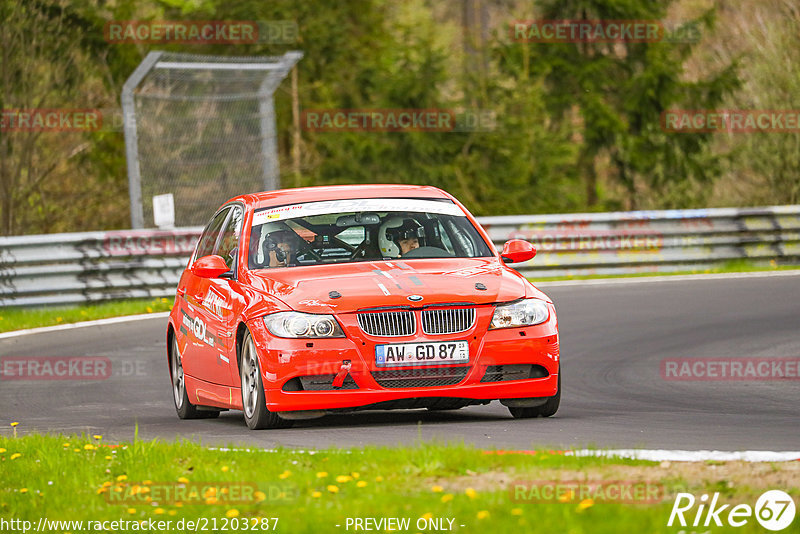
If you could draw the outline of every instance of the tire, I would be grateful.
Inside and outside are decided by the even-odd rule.
[[[178,417],[181,419],[206,419],[218,417],[220,412],[215,410],[199,410],[197,406],[193,405],[189,400],[185,385],[185,379],[176,338],[174,334],[171,337],[171,348],[169,356],[170,364],[170,374],[172,383],[173,399]]]
[[[561,387],[561,375],[562,373],[559,367],[559,372],[557,386],[557,393],[553,396],[549,398],[545,404],[534,407],[508,407],[510,414],[516,419],[524,419],[542,417],[550,417],[556,413],[560,405]]]
[[[292,421],[283,419],[275,413],[268,410],[266,406],[265,394],[260,366],[254,342],[248,329],[244,336],[241,347],[240,370],[242,401],[245,421],[250,429],[254,430],[263,429],[285,428],[292,426]]]

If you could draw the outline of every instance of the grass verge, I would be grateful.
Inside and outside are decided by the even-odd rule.
[[[173,303],[173,299],[161,298],[154,299],[135,299],[74,306],[35,308],[8,308],[0,310],[0,332],[4,332],[23,329],[72,323],[97,319],[129,315],[169,311]]]
[[[780,271],[793,270],[800,270],[800,265],[778,265],[776,262],[772,261],[767,265],[746,260],[732,260],[711,268],[705,269],[685,270],[670,272],[646,272],[622,274],[600,274],[547,277],[538,278],[529,276],[528,278],[532,283],[543,282],[573,280],[583,280],[629,278],[635,278],[661,276],[686,275],[701,274],[715,274]]]
[[[679,533],[680,527],[666,527],[676,492],[720,493],[720,502],[754,504],[764,489],[780,489],[799,499],[800,463],[761,464],[721,463],[672,464],[590,457],[579,458],[546,451],[530,454],[493,454],[462,445],[422,444],[413,447],[341,449],[307,452],[288,450],[262,451],[214,451],[192,442],[138,441],[106,446],[101,437],[35,435],[0,437],[0,519],[30,521],[34,530],[41,517],[51,521],[83,521],[83,525],[48,525],[48,530],[78,532],[94,529],[88,521],[165,521],[160,531],[174,531],[192,521],[209,531],[348,532],[348,518],[408,518],[410,533],[431,530],[433,525],[462,532],[572,532],[576,533],[663,532]],[[662,485],[664,494],[654,502],[622,502],[566,493],[546,499],[544,487],[559,480],[616,481]],[[537,481],[542,491],[538,502],[529,502],[530,492],[515,494],[515,480]],[[764,532],[752,516],[744,528],[713,528],[713,532]],[[111,529],[122,532],[139,530],[128,523]],[[707,532],[708,528],[690,528],[686,531]],[[697,506],[686,517],[692,522]]]

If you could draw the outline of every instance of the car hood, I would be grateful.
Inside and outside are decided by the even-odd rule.
[[[523,297],[537,297],[550,301],[544,294],[537,290],[517,272],[504,266],[495,258],[476,258],[454,259],[418,259],[411,261],[384,261],[258,270],[250,272],[250,283],[254,289],[278,298],[293,310],[312,313],[345,313],[367,308],[402,306],[420,306],[451,303],[487,304],[514,300]],[[407,298],[412,295],[422,296],[422,300],[412,301]],[[335,291],[341,296],[335,299],[329,295]],[[478,290],[475,284],[482,284],[485,290]]]

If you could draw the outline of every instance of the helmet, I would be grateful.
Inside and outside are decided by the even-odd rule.
[[[420,223],[415,220],[410,218],[392,217],[383,223],[379,231],[379,246],[383,255],[389,257],[400,257],[400,251],[398,242],[405,239],[414,238],[422,240],[425,236],[424,229]]]

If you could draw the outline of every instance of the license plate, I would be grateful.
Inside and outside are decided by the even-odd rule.
[[[376,359],[376,366],[382,366],[427,365],[449,363],[468,363],[469,359],[468,341],[452,341],[450,342],[429,342],[377,345],[375,349]]]

